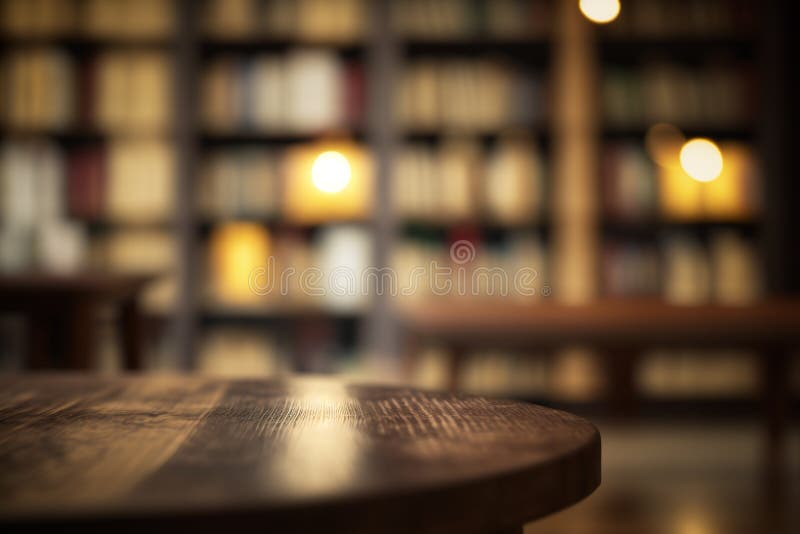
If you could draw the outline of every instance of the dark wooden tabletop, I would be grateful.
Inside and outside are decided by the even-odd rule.
[[[694,346],[727,344],[733,346],[775,344],[800,345],[800,299],[768,299],[745,305],[706,304],[702,305],[678,305],[652,299],[617,299],[578,305],[550,303],[510,305],[506,303],[468,303],[455,305],[451,302],[405,306],[400,309],[400,316],[408,329],[419,335],[455,340],[473,345],[486,341],[491,344],[530,345],[532,340],[539,345],[587,342],[594,345],[629,343]]]
[[[82,296],[91,296],[103,298],[125,298],[138,293],[147,284],[158,278],[155,273],[131,274],[93,271],[73,274],[63,274],[38,272],[0,275],[0,298],[30,298],[42,295],[54,299],[61,297]]]
[[[164,530],[216,531],[252,527],[273,532],[494,532],[512,528],[570,505],[591,493],[600,483],[600,436],[592,425],[576,416],[530,404],[393,387],[356,385],[329,378],[310,377],[281,380],[227,380],[181,376],[100,377],[65,375],[7,375],[0,378],[0,527],[25,528],[53,524],[81,529]]]

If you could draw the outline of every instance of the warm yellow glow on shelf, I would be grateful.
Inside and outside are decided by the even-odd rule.
[[[211,237],[210,247],[213,288],[217,300],[227,303],[242,304],[259,300],[257,294],[251,289],[250,282],[251,275],[256,268],[266,265],[270,252],[270,238],[268,230],[257,223],[237,222],[224,224],[215,229]]]
[[[345,140],[325,140],[318,142],[294,146],[287,150],[285,161],[284,214],[288,220],[305,223],[318,223],[348,220],[362,220],[369,217],[372,200],[372,168],[370,155],[361,145]]]
[[[707,139],[701,138],[696,138],[690,140],[683,145],[680,152],[680,162],[683,169],[689,176],[700,182],[709,182],[719,177],[723,169],[723,158],[720,150],[715,143]]]
[[[690,178],[682,166],[658,166],[659,194],[662,213],[667,219],[689,221],[708,219],[717,220],[750,220],[757,215],[758,201],[755,194],[758,171],[752,148],[743,143],[735,142],[726,142],[718,144],[724,163],[721,172],[716,179],[704,182]]]
[[[321,191],[332,194],[342,191],[349,184],[351,177],[351,170],[350,165],[346,157],[338,151],[325,151],[316,158],[312,166],[311,171],[312,183]]]
[[[611,22],[616,19],[620,12],[621,7],[619,0],[580,0],[579,5],[580,9],[584,16],[593,22],[600,24],[605,24]]]

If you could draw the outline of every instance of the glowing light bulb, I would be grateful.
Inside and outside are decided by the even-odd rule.
[[[619,0],[579,0],[579,7],[584,16],[593,22],[600,24],[606,24],[616,19],[620,12],[621,7]]]
[[[719,177],[723,169],[723,158],[720,150],[715,143],[707,139],[701,138],[696,138],[690,140],[683,145],[680,152],[680,162],[683,169],[689,176],[700,182],[709,182]]]
[[[327,193],[337,193],[343,190],[349,184],[351,177],[351,170],[350,165],[346,157],[337,151],[327,151],[320,154],[315,160],[312,166],[311,175],[313,184],[320,190]]]

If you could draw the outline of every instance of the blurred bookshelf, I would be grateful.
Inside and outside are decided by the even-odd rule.
[[[2,89],[3,268],[10,271],[158,273],[160,278],[145,291],[142,304],[152,331],[161,333],[165,318],[172,316],[178,264],[173,227],[174,152],[170,93],[173,83],[170,76],[175,15],[169,3],[149,0],[142,2],[83,1],[2,2]],[[159,340],[147,345],[148,351],[168,347]],[[105,345],[116,342],[111,338],[102,340]]]
[[[278,294],[255,295],[249,276],[272,256],[277,274],[286,270],[393,267],[402,281],[420,264],[452,265],[451,247],[465,240],[475,249],[474,267],[534,268],[538,294],[520,301],[534,309],[575,301],[655,299],[670,305],[747,306],[769,295],[764,264],[766,181],[760,150],[766,122],[760,109],[758,15],[752,3],[733,0],[639,0],[625,3],[619,21],[600,29],[579,18],[576,3],[563,0],[202,0],[3,0],[2,4],[2,135],[3,269],[150,271],[163,276],[144,301],[158,328],[156,366],[193,368],[210,372],[358,371],[374,351],[386,351],[404,377],[420,385],[537,399],[594,403],[608,387],[602,353],[481,349],[465,355],[456,381],[448,370],[454,355],[432,335],[430,344],[415,348],[409,365],[401,316],[406,306],[480,307],[489,316],[497,302],[487,291],[473,302],[435,295],[430,286],[395,299],[366,287],[359,297],[312,296],[294,283]],[[753,355],[655,351],[642,356],[635,377],[656,399],[675,398],[751,397],[756,388]],[[718,142],[727,163],[721,180],[703,184],[687,179],[676,160],[680,142],[702,136]],[[308,179],[318,155],[330,151],[345,155],[352,171],[348,188],[332,196],[313,188]],[[708,385],[691,377],[730,376]],[[389,341],[379,347],[370,343],[375,335]]]

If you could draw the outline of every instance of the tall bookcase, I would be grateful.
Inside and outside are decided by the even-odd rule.
[[[776,159],[765,160],[756,189],[763,198],[758,208],[731,216],[703,214],[682,219],[665,216],[660,204],[658,171],[645,151],[648,128],[658,122],[674,123],[684,135],[747,143],[762,160],[777,149],[766,142],[783,124],[757,81],[779,78],[782,65],[764,60],[770,45],[755,36],[770,34],[755,26],[763,14],[721,9],[724,2],[625,2],[621,20],[601,29],[581,18],[573,0],[546,0],[481,2],[347,1],[348,9],[363,8],[355,30],[327,36],[315,26],[334,2],[237,1],[209,14],[207,1],[143,2],[171,8],[166,29],[158,36],[84,33],[84,19],[97,0],[51,1],[73,7],[73,26],[43,33],[22,30],[2,36],[3,53],[46,46],[80,64],[108,50],[162,52],[169,63],[168,84],[173,100],[162,135],[175,150],[169,217],[147,221],[117,221],[101,212],[84,223],[91,242],[119,229],[157,230],[175,239],[174,304],[152,314],[170,341],[164,350],[170,366],[195,369],[209,332],[230,327],[278,338],[277,352],[301,356],[287,365],[303,370],[343,370],[349,365],[321,363],[306,354],[323,351],[335,359],[358,354],[397,375],[405,346],[397,315],[402,299],[375,293],[360,307],[281,305],[267,301],[226,306],[207,298],[213,287],[213,242],[231,240],[218,232],[229,223],[241,224],[236,237],[276,254],[283,235],[305,247],[324,241],[332,230],[342,226],[369,240],[369,265],[407,270],[416,260],[447,259],[451,245],[462,240],[473,244],[479,265],[535,265],[539,274],[536,305],[546,306],[548,301],[589,302],[598,298],[665,297],[663,265],[676,252],[662,238],[688,235],[689,252],[709,256],[714,235],[734,236],[720,250],[767,259],[758,281],[762,292],[787,289],[772,287],[791,248],[782,229],[786,219],[763,209],[788,203],[777,194],[787,179],[776,174]],[[241,194],[235,207],[211,195],[223,208],[210,212],[200,199],[214,155],[219,155],[222,180],[253,151],[275,155],[274,162],[296,149],[319,150],[340,145],[367,149],[372,165],[369,208],[355,217],[297,219],[279,207],[287,192],[275,185],[273,207],[250,211],[251,195]],[[348,118],[302,128],[284,124],[271,128],[224,118],[224,128],[208,124],[206,92],[215,68],[236,80],[243,100],[257,73],[290,69],[291,62],[316,61],[347,79],[343,90],[361,92],[348,102],[361,110]],[[76,149],[109,143],[115,134],[90,122],[76,120],[24,129],[4,121],[3,140],[48,140],[70,158]],[[712,111],[724,104],[701,94],[705,87],[736,87],[740,78],[750,115],[716,121]],[[666,102],[699,98],[699,119],[645,112],[666,107],[641,96],[644,85],[667,95]],[[646,198],[646,204],[618,207],[609,184],[631,169],[648,176],[649,185],[625,178],[624,197]],[[701,10],[691,16],[706,25],[681,28],[680,8],[690,4]],[[240,110],[239,117],[272,117],[277,109]],[[623,112],[639,109],[639,115],[612,121],[615,101]],[[302,15],[289,6],[314,16],[301,30],[292,23]],[[630,272],[647,272],[651,262],[654,274],[630,284]],[[274,184],[286,184],[285,169],[273,169]],[[543,370],[526,362],[523,370],[541,378]],[[718,75],[704,82],[697,76],[701,71]],[[266,229],[267,239],[253,235],[252,228]],[[134,10],[135,0],[115,2]],[[515,363],[537,360],[518,354]],[[451,300],[454,307],[479,304]],[[739,14],[737,18],[719,18],[722,12]],[[501,360],[488,354],[489,368]],[[420,305],[432,295],[416,294]],[[222,94],[230,89],[223,75]],[[313,54],[297,59],[297,50]],[[675,93],[670,86],[689,86]]]
[[[42,268],[58,271],[117,269],[124,271],[157,271],[164,277],[145,293],[143,300],[153,328],[160,340],[163,325],[174,316],[173,296],[180,277],[179,217],[173,208],[173,167],[175,155],[175,124],[181,129],[183,116],[172,108],[172,91],[182,76],[173,76],[177,62],[174,26],[177,18],[170,3],[147,0],[143,2],[67,1],[19,2],[10,1],[2,3],[3,101],[2,106],[4,246],[4,268],[19,270]]]

